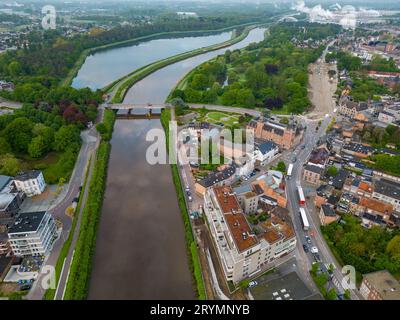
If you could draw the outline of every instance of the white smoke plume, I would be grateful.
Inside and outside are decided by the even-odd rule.
[[[301,0],[295,3],[292,7],[293,10],[304,13],[308,15],[311,22],[328,23],[336,23],[341,25],[345,28],[355,28],[358,22],[361,18],[364,19],[379,17],[380,13],[375,10],[365,9],[361,8],[357,10],[356,8],[350,5],[346,5],[342,7],[341,5],[337,3],[328,7],[331,9],[324,9],[320,4],[315,6],[311,8],[306,6],[305,2]]]

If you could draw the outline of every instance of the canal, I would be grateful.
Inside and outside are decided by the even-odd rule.
[[[181,37],[165,39],[157,39],[140,42],[132,45],[110,49],[98,52],[88,56],[79,71],[77,75],[73,80],[72,85],[75,88],[79,88],[88,87],[94,90],[102,88],[130,72],[148,64],[159,60],[185,52],[223,42],[228,40],[232,37],[232,32],[225,32],[213,35],[190,37]]]
[[[146,132],[154,128],[162,128],[159,119],[143,120],[136,119],[132,120],[118,119],[115,124],[113,136],[111,141],[112,147],[108,170],[107,185],[97,239],[89,291],[89,299],[194,299],[195,295],[185,246],[184,228],[169,165],[151,165],[146,162],[145,155],[150,142],[145,141]],[[252,30],[244,40],[230,47],[207,53],[178,62],[153,73],[133,86],[126,95],[124,103],[163,103],[174,86],[191,69],[228,49],[242,48],[252,42],[260,42],[264,37],[265,28]]]

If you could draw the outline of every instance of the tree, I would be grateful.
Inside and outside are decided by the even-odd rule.
[[[54,149],[61,152],[66,150],[69,147],[75,145],[75,146],[80,144],[80,133],[78,128],[74,125],[70,125],[66,126],[62,126],[55,134],[54,141]]]
[[[334,166],[329,166],[327,170],[327,174],[332,177],[336,176],[338,172],[338,169]]]
[[[100,124],[99,122],[96,126],[97,131],[102,135],[104,135],[108,131],[106,126],[102,121]]]
[[[20,117],[22,118],[17,118],[7,125],[5,129],[3,130],[2,134],[7,140],[11,146],[13,151],[20,152],[26,152],[29,144],[32,139],[32,130],[34,125],[32,121],[25,117]]]
[[[396,258],[400,258],[400,235],[398,235],[394,237],[388,242],[386,249],[386,252],[390,254],[391,257]]]
[[[0,155],[1,155],[11,152],[11,147],[7,140],[3,137],[0,137]]]
[[[15,176],[20,170],[20,161],[13,156],[15,155],[10,154],[6,154],[0,157],[0,170],[1,174],[12,176]]]
[[[30,156],[34,158],[38,158],[40,157],[46,152],[47,148],[45,141],[43,137],[44,136],[36,136],[38,137],[33,138],[28,147],[28,152]]]
[[[336,300],[337,296],[337,294],[334,288],[331,288],[328,292],[326,296],[326,299],[329,300]]]
[[[277,170],[283,173],[286,173],[286,166],[284,162],[283,161],[279,161],[276,167],[276,171]]]

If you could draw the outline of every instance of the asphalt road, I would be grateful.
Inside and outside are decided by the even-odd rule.
[[[66,192],[65,195],[61,195],[62,200],[49,210],[55,219],[61,222],[62,226],[62,231],[59,239],[55,243],[51,252],[45,263],[46,265],[50,265],[55,267],[61,250],[63,245],[67,239],[72,225],[72,219],[65,214],[67,208],[72,204],[73,200],[79,192],[79,187],[83,184],[87,165],[91,156],[95,154],[98,139],[95,127],[90,128],[92,129],[84,131],[81,135],[82,139],[82,144],[80,152]],[[41,284],[45,274],[40,274],[34,284],[27,297],[30,300],[40,300],[44,297],[45,290]],[[60,279],[65,279],[64,273],[69,271],[69,266],[68,261],[71,261],[74,245],[73,243],[66,259],[67,262]],[[77,235],[79,231],[79,222],[75,229],[75,235]],[[60,282],[62,289],[65,284],[66,283]],[[88,187],[87,183],[86,190]]]

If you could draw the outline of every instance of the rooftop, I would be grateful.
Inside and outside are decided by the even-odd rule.
[[[323,173],[323,169],[322,168],[315,165],[309,164],[307,164],[304,169],[305,170],[313,172],[321,175]]]
[[[8,232],[9,234],[20,233],[33,232],[37,231],[38,228],[44,217],[46,213],[46,211],[41,211],[39,212],[29,212],[21,213],[16,220],[13,226],[11,226]]]
[[[253,233],[244,215],[235,195],[234,194],[232,188],[228,186],[214,186],[214,193],[221,209],[224,215],[225,220],[229,228],[231,234],[234,240],[236,246],[239,252],[245,251],[258,244],[258,240]]]
[[[314,164],[321,165],[325,165],[326,162],[329,156],[329,151],[324,147],[320,147],[320,148],[313,150],[311,153],[309,161],[310,162]]]
[[[380,194],[382,194],[395,199],[400,200],[400,184],[388,180],[382,179],[380,180],[376,180],[375,183],[374,187],[374,191]]]
[[[362,197],[360,200],[359,205],[371,210],[384,214],[385,213],[391,213],[393,210],[393,206],[390,204],[384,203],[378,200],[373,199],[369,198]]]
[[[322,211],[325,216],[329,216],[332,217],[336,216],[335,212],[330,205],[323,204],[321,207]]]
[[[204,178],[198,181],[199,184],[206,188],[210,187],[217,183],[225,180],[232,176],[234,173],[235,175],[236,169],[237,167],[235,163],[232,163],[224,168],[224,169],[220,171],[216,171],[211,173]]]
[[[383,270],[364,275],[363,279],[367,279],[368,282],[378,291],[381,296],[383,300],[400,300],[400,284],[387,270]]]
[[[10,176],[0,175],[0,191],[2,191],[8,184],[12,179]]]
[[[32,179],[36,179],[41,173],[41,171],[39,170],[29,170],[31,171],[22,172],[16,175],[14,179],[15,180],[20,181],[24,181]]]
[[[272,150],[276,149],[278,146],[274,142],[270,141],[266,141],[258,145],[258,148],[262,154],[265,154],[271,151]]]

